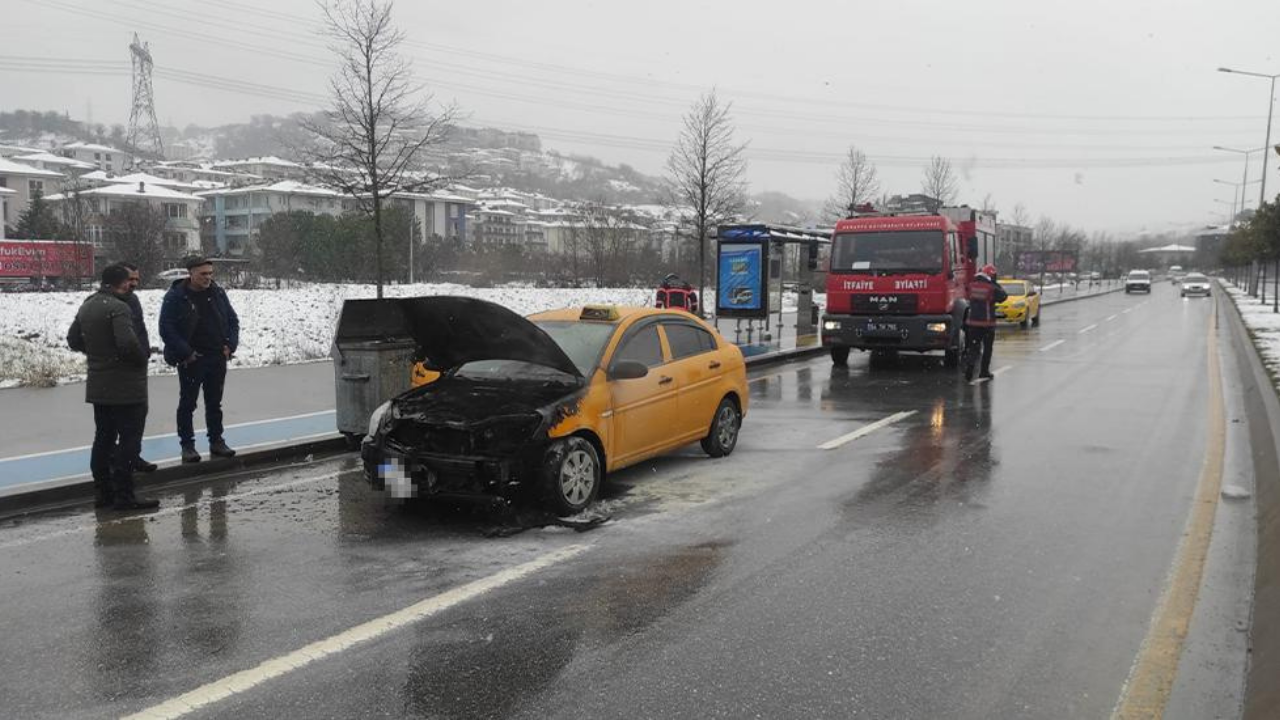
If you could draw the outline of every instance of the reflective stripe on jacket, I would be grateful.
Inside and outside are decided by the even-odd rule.
[[[974,327],[992,327],[996,325],[995,310],[995,305],[1007,299],[1007,294],[999,285],[983,276],[979,275],[972,282],[970,288],[970,305],[966,325]]]

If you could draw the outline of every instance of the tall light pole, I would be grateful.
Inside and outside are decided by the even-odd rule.
[[[1244,159],[1243,177],[1240,186],[1240,205],[1239,212],[1243,212],[1246,208],[1247,204],[1245,189],[1249,183],[1248,180],[1249,156],[1256,152],[1265,152],[1266,147],[1246,150],[1221,146],[1213,146],[1213,149],[1226,152],[1236,153],[1242,155]],[[1264,179],[1266,174],[1265,161],[1265,154],[1264,154],[1262,175]]]
[[[1239,214],[1235,203],[1244,192],[1242,183],[1234,183],[1215,178],[1212,182],[1233,187],[1232,212],[1232,222],[1227,225],[1233,224],[1235,219]]]
[[[1276,79],[1280,78],[1280,74],[1268,74],[1242,71],[1221,67],[1217,71],[1222,72],[1269,79],[1270,85],[1268,100],[1268,118],[1266,132],[1266,138],[1264,142],[1264,149],[1271,147],[1271,131],[1274,103]],[[1266,160],[1264,155],[1262,174],[1262,181],[1260,193],[1260,205],[1266,202],[1266,183],[1267,169],[1265,164]]]
[[[1234,198],[1230,201],[1215,198],[1213,202],[1225,205],[1230,205],[1234,212],[1235,204],[1235,200]],[[1227,224],[1228,225],[1232,224],[1229,221]]]

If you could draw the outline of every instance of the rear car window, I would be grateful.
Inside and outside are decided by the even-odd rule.
[[[663,364],[664,360],[656,324],[650,324],[637,331],[625,340],[615,356],[615,361],[629,360],[640,362],[649,367],[653,367]]]
[[[681,359],[712,351],[716,348],[716,342],[709,332],[695,326],[683,323],[665,323],[663,326],[667,336],[673,359]]]

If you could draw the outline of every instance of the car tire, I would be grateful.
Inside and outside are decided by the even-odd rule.
[[[603,471],[599,455],[594,445],[582,437],[572,436],[554,442],[545,453],[539,478],[543,504],[550,511],[559,516],[573,515],[583,511],[598,497],[603,478]]]
[[[847,365],[850,351],[850,347],[834,346],[830,348],[830,352],[833,363],[838,366],[843,366]]]
[[[701,441],[701,447],[711,458],[719,458],[731,454],[736,445],[740,431],[742,419],[742,415],[736,403],[730,398],[726,397],[721,402],[716,411],[708,433]]]

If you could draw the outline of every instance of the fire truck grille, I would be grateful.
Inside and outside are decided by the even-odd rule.
[[[852,309],[855,314],[888,315],[915,314],[918,309],[918,295],[880,294],[868,294],[866,295],[854,295],[852,299]]]

